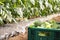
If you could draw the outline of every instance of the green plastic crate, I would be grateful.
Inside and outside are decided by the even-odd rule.
[[[30,28],[29,26],[28,31],[28,40],[60,40],[60,30],[51,29],[47,29],[35,28]],[[42,36],[42,34],[43,34],[43,35]]]

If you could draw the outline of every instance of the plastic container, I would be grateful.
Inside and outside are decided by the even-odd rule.
[[[47,29],[35,28],[30,28],[29,26],[28,31],[28,40],[60,40],[60,30],[52,29]]]

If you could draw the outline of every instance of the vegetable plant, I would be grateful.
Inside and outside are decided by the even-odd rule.
[[[42,16],[46,16],[57,12],[60,12],[60,0],[0,0],[0,24],[2,24],[14,22],[18,21],[17,18],[19,18],[21,20],[20,18],[27,18],[28,19]]]

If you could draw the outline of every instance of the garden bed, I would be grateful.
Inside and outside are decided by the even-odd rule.
[[[60,8],[59,4],[60,6],[60,1],[59,0],[55,1],[57,0],[27,0],[29,1],[25,0],[0,0],[0,40],[25,40],[26,37],[26,40],[27,40],[27,33],[28,35],[27,29],[24,29],[27,27],[31,24],[37,20],[40,20],[41,22],[49,20],[53,19],[52,18],[56,21],[60,22],[60,18],[54,18],[57,17],[60,13],[57,12],[60,12]],[[58,21],[58,19],[59,19],[59,20]],[[20,21],[20,22],[19,23],[19,21]]]

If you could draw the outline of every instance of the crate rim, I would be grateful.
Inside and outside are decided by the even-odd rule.
[[[52,29],[40,28],[33,27],[33,28],[28,27],[28,29],[39,30],[44,30],[55,31],[60,31],[60,29]]]

